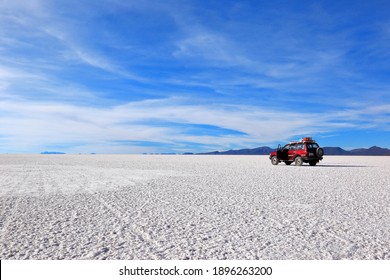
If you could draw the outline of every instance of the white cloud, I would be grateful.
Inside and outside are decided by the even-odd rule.
[[[32,73],[24,71],[19,69],[15,69],[7,67],[1,67],[0,65],[0,80],[7,81],[11,80],[28,79],[36,79],[41,77]]]
[[[358,124],[358,112],[356,119],[351,122],[344,118],[344,122],[340,122],[341,113],[332,115],[283,112],[283,114],[258,107],[222,105],[217,108],[203,105],[191,105],[183,100],[167,99],[163,100],[149,100],[138,102],[134,102],[108,108],[98,108],[50,103],[1,101],[0,108],[3,115],[0,121],[3,136],[2,145],[17,150],[20,145],[30,149],[38,146],[42,147],[61,144],[84,143],[86,149],[89,145],[96,147],[103,143],[120,140],[157,142],[178,145],[188,142],[196,143],[220,149],[231,147],[245,147],[289,139],[295,135],[312,134],[335,131]],[[247,135],[216,136],[212,135],[194,135],[188,134],[183,130],[162,123],[165,121],[171,123],[210,125],[242,132]],[[365,112],[371,113],[373,117],[379,117],[377,109],[373,108]],[[106,152],[111,149],[106,143],[107,151],[102,148],[99,152]],[[147,123],[152,120],[159,121],[163,124]],[[368,124],[375,126],[375,118]]]
[[[174,56],[178,58],[182,57],[195,59],[195,61],[200,58],[201,59],[212,65],[217,63],[221,66],[237,66],[242,67],[253,66],[251,60],[241,55],[237,47],[235,47],[233,43],[224,36],[220,34],[216,34],[209,31],[192,29],[189,33],[186,38],[180,40],[176,43],[178,50],[174,52]]]
[[[49,27],[42,27],[43,30],[50,36],[58,40],[67,50],[71,52],[71,56],[73,56],[73,60],[78,61],[85,64],[120,76],[125,78],[134,80],[146,83],[147,79],[133,73],[129,71],[124,69],[118,64],[112,61],[107,57],[93,50],[93,48],[82,43],[75,37],[74,27],[51,26]],[[69,54],[64,59],[66,63],[69,58]]]

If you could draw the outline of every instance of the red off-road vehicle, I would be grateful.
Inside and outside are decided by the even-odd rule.
[[[314,140],[310,137],[306,137],[299,141],[294,141],[287,144],[283,147],[279,144],[277,150],[270,153],[269,157],[273,165],[277,165],[279,162],[283,161],[286,165],[290,165],[293,161],[296,166],[302,166],[303,162],[308,163],[312,166],[315,166],[319,161],[323,159],[324,152]]]

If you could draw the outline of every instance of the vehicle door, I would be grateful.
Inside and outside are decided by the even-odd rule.
[[[307,143],[306,147],[307,147],[308,156],[311,157],[315,157],[316,155],[316,149],[319,147],[317,143]]]
[[[290,147],[290,145],[288,144],[286,145],[277,152],[277,157],[281,160],[288,160],[288,154]]]
[[[296,144],[291,144],[288,151],[288,159],[289,161],[293,161],[296,153]]]
[[[304,144],[302,143],[298,143],[297,145],[296,143],[295,151],[295,155],[304,156],[306,155],[306,150],[305,152]]]

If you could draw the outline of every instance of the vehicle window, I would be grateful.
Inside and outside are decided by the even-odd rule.
[[[288,149],[286,150],[290,149],[290,145],[288,144],[284,146],[283,149]]]
[[[317,143],[308,143],[307,146],[307,148],[312,149],[317,149],[319,147]]]
[[[296,150],[303,150],[304,148],[303,144],[299,144],[296,146]]]
[[[295,145],[291,145],[290,148],[290,150],[295,150],[296,148],[296,146]]]

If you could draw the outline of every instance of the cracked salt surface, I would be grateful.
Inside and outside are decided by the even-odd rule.
[[[267,156],[178,156],[136,155],[0,155],[0,259],[390,259],[390,162],[388,157],[327,157],[317,166],[272,166]]]

